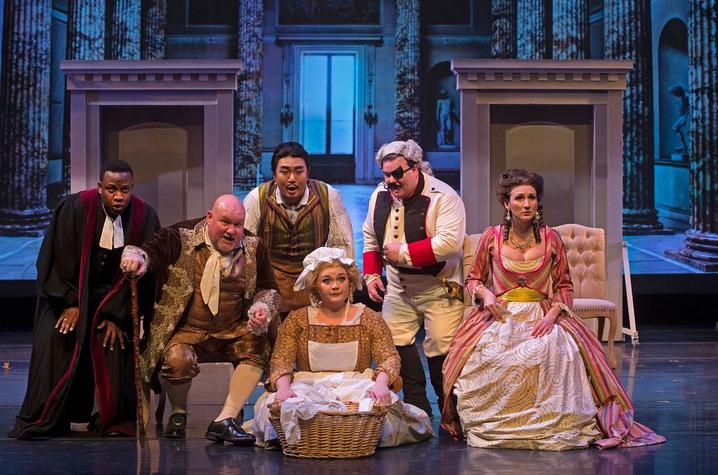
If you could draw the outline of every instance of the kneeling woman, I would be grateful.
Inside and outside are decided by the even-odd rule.
[[[560,237],[556,231],[542,224],[540,203],[543,193],[543,179],[537,174],[515,169],[504,172],[497,186],[497,197],[507,212],[504,223],[488,228],[481,237],[472,268],[465,281],[467,292],[474,297],[476,308],[464,320],[456,332],[443,367],[445,400],[441,425],[454,436],[465,435],[470,446],[552,450],[574,449],[596,444],[599,448],[639,446],[663,442],[664,438],[634,420],[631,402],[607,362],[600,342],[572,312],[573,289],[565,251]]]
[[[351,304],[351,297],[355,288],[361,288],[361,277],[353,260],[345,257],[344,250],[324,247],[316,250],[305,258],[303,272],[296,281],[294,290],[309,289],[313,304],[290,313],[280,327],[271,360],[267,387],[270,392],[261,397],[255,405],[255,417],[251,424],[251,430],[260,446],[277,438],[269,420],[269,405],[299,396],[316,381],[326,381],[327,374],[343,372],[342,378],[351,379],[364,378],[368,379],[364,393],[358,397],[372,397],[378,404],[390,405],[379,446],[394,446],[428,439],[432,434],[429,416],[422,410],[398,400],[394,392],[400,389],[400,358],[395,348],[389,328],[380,315],[361,304]],[[373,362],[377,368],[370,368]]]

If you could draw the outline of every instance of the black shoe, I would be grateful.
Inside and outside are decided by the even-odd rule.
[[[242,429],[237,418],[227,418],[221,421],[213,421],[209,426],[205,435],[206,439],[216,442],[229,442],[236,445],[246,446],[250,446],[254,444],[256,439],[253,435],[249,434]]]
[[[184,439],[186,434],[186,420],[187,418],[185,413],[173,413],[170,417],[168,422],[167,427],[164,432],[164,437],[172,439]]]

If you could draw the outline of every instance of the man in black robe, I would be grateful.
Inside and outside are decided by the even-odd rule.
[[[138,245],[149,239],[159,227],[159,220],[154,210],[140,199],[132,195],[133,171],[127,162],[114,160],[103,164],[97,188],[70,195],[59,203],[43,241],[37,260],[38,299],[33,331],[33,344],[26,395],[10,438],[27,439],[57,436],[69,431],[71,422],[87,422],[101,434],[120,433],[134,435],[135,400],[131,343],[132,328],[129,287],[118,268],[124,244]],[[142,294],[152,296],[151,290]]]

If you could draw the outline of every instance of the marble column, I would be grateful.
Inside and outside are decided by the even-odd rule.
[[[140,55],[141,59],[165,59],[166,53],[166,37],[167,15],[167,0],[143,0],[142,5]]]
[[[491,0],[491,58],[516,58],[516,17],[515,0]]]
[[[420,4],[419,0],[397,0],[395,15],[395,85],[396,105],[394,121],[394,135],[396,140],[406,140],[411,139],[420,143],[420,99],[421,95],[419,74],[420,58]]]
[[[623,102],[623,135],[624,139],[623,156],[624,183],[623,192],[623,231],[626,235],[665,233],[663,226],[658,220],[658,213],[654,206],[654,158],[650,32],[650,15],[649,0],[605,0],[604,5],[605,37],[605,59],[628,59],[633,61],[633,70],[627,75],[627,85]]]
[[[108,29],[107,48],[107,59],[132,60],[140,59],[141,27],[141,0],[109,0],[107,3],[107,25]]]
[[[105,59],[105,0],[69,0],[67,51],[66,59],[81,60],[100,60]]]
[[[257,183],[258,166],[261,161],[262,145],[262,76],[263,54],[263,0],[244,0],[239,3],[237,57],[242,60],[243,67],[238,79],[238,87],[235,97],[234,157],[235,183],[242,190],[252,189]]]
[[[565,60],[584,59],[589,58],[590,54],[589,47],[589,29],[588,0],[553,0],[552,15],[552,58]]]
[[[42,234],[49,222],[52,213],[47,209],[47,185],[50,65],[51,0],[5,0],[2,77],[0,89],[0,173],[0,235],[11,236],[36,236]]]
[[[704,271],[718,271],[718,124],[716,120],[718,116],[718,40],[716,34],[716,24],[718,20],[718,0],[691,0],[689,7],[688,41],[689,57],[689,91],[691,102],[689,117],[690,137],[689,155],[690,175],[690,228],[686,233],[684,248],[678,251],[667,251],[669,255]]]
[[[517,12],[517,58],[522,59],[545,59],[550,57],[550,42],[547,29],[548,27],[549,9],[547,4],[547,0],[517,0],[516,10]]]
[[[105,60],[105,0],[70,0],[68,7],[68,30],[66,58],[70,60]],[[70,120],[69,116],[70,104],[69,95],[66,95],[63,129],[63,171],[64,193],[70,193]]]

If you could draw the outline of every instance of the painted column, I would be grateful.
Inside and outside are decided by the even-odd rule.
[[[243,64],[238,80],[238,87],[235,97],[234,156],[234,182],[241,190],[250,190],[257,184],[258,166],[261,161],[262,145],[262,76],[263,54],[263,0],[244,0],[239,3],[238,28],[238,57]]]
[[[516,58],[516,12],[514,2],[516,0],[491,0],[491,58]]]
[[[633,61],[633,70],[628,73],[626,89],[623,102],[623,134],[624,138],[623,159],[624,182],[623,195],[623,231],[626,235],[665,233],[663,226],[658,220],[658,213],[654,206],[654,158],[651,61],[650,38],[650,12],[648,0],[606,0],[604,4],[605,26],[605,59],[629,59]]]
[[[140,59],[141,27],[141,0],[115,0],[111,2],[107,1],[108,25],[109,28],[107,42],[107,59],[134,60]]]
[[[3,76],[0,88],[0,169],[0,235],[21,236],[34,236],[42,234],[49,222],[51,214],[47,207],[48,125],[49,119],[51,0],[6,0],[5,5],[2,72]]]
[[[166,55],[166,37],[167,15],[167,0],[145,0],[142,4],[140,53],[141,59],[165,59]]]
[[[66,58],[70,60],[105,60],[105,0],[70,0],[68,18],[68,32]],[[68,93],[65,102],[65,109],[63,129],[63,171],[64,193],[70,193],[70,113],[70,102]]]
[[[105,0],[69,0],[67,59],[80,60],[105,60]]]
[[[547,31],[549,14],[549,10],[547,7],[547,0],[517,0],[517,58],[522,59],[543,59],[550,58],[549,53],[550,42]]]
[[[718,125],[716,121],[718,114],[718,39],[716,35],[716,23],[718,19],[718,0],[690,0],[688,32],[690,32],[688,41],[689,57],[689,83],[691,104],[689,116],[690,138],[689,153],[690,177],[690,229],[686,232],[685,247],[678,251],[670,251],[666,253],[704,271],[718,271]]]
[[[588,0],[553,0],[552,15],[552,28],[553,34],[552,55],[553,59],[571,60],[589,58],[589,27]]]
[[[419,76],[420,54],[420,30],[419,15],[420,9],[419,0],[396,0],[395,48],[395,66],[396,102],[394,134],[396,140],[406,140],[411,139],[420,143],[420,81]]]

